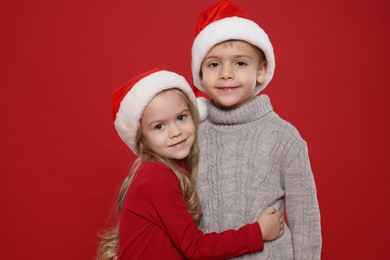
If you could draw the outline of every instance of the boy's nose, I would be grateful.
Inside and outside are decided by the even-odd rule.
[[[224,80],[228,79],[232,79],[234,76],[233,72],[232,72],[231,68],[227,67],[222,67],[221,71],[220,72],[220,79],[224,79]]]

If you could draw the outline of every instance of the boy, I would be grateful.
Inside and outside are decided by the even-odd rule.
[[[266,33],[243,12],[239,8],[228,1],[223,0],[203,12],[199,18],[197,28],[197,35],[192,46],[192,71],[194,84],[198,89],[207,93],[211,99],[207,107],[208,118],[199,127],[200,160],[197,187],[204,216],[200,226],[206,232],[235,228],[253,221],[266,207],[273,206],[276,210],[285,209],[288,226],[282,236],[276,240],[265,243],[264,251],[243,256],[242,259],[320,259],[321,249],[321,237],[320,216],[314,179],[310,166],[307,145],[293,125],[281,119],[273,110],[269,98],[265,95],[255,96],[265,88],[272,78],[275,66],[273,48]]]

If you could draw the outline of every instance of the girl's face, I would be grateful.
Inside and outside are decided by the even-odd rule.
[[[215,45],[208,53],[204,59],[201,66],[202,74],[201,82],[205,90],[217,106],[223,108],[235,108],[240,106],[254,98],[255,84],[264,82],[266,73],[266,66],[260,64],[260,56],[255,47],[248,43],[241,41],[235,41],[233,42],[226,42]]]
[[[145,109],[141,121],[141,130],[144,141],[154,152],[163,157],[176,160],[183,159],[188,156],[190,150],[195,140],[196,130],[190,110],[185,100],[180,94],[175,91],[165,91],[155,96]]]

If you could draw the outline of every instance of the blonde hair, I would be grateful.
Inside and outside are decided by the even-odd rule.
[[[196,189],[196,176],[198,171],[199,153],[199,149],[196,136],[193,145],[190,150],[189,154],[185,159],[186,171],[190,174],[191,178],[188,178],[184,171],[172,161],[157,154],[144,142],[140,127],[137,132],[136,141],[137,147],[140,154],[133,164],[128,175],[123,182],[118,195],[115,206],[115,210],[118,216],[122,211],[122,209],[125,198],[133,177],[142,163],[150,161],[157,161],[162,163],[172,170],[179,180],[181,190],[187,207],[189,212],[193,217],[194,221],[199,221],[202,217],[202,213]],[[119,242],[119,222],[117,221],[116,225],[99,236],[100,236],[101,240],[98,248],[97,259],[102,260],[111,260],[118,254]],[[199,121],[199,117],[197,107],[190,100],[184,92],[177,88],[171,88],[160,92],[155,96],[167,91],[174,91],[183,97],[189,108],[196,130],[197,131]]]

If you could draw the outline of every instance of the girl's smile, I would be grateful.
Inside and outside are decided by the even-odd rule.
[[[145,109],[141,121],[141,128],[145,143],[156,153],[163,157],[174,159],[183,159],[187,157],[195,139],[195,126],[188,106],[183,97],[173,90],[168,90],[161,93],[154,97]]]

